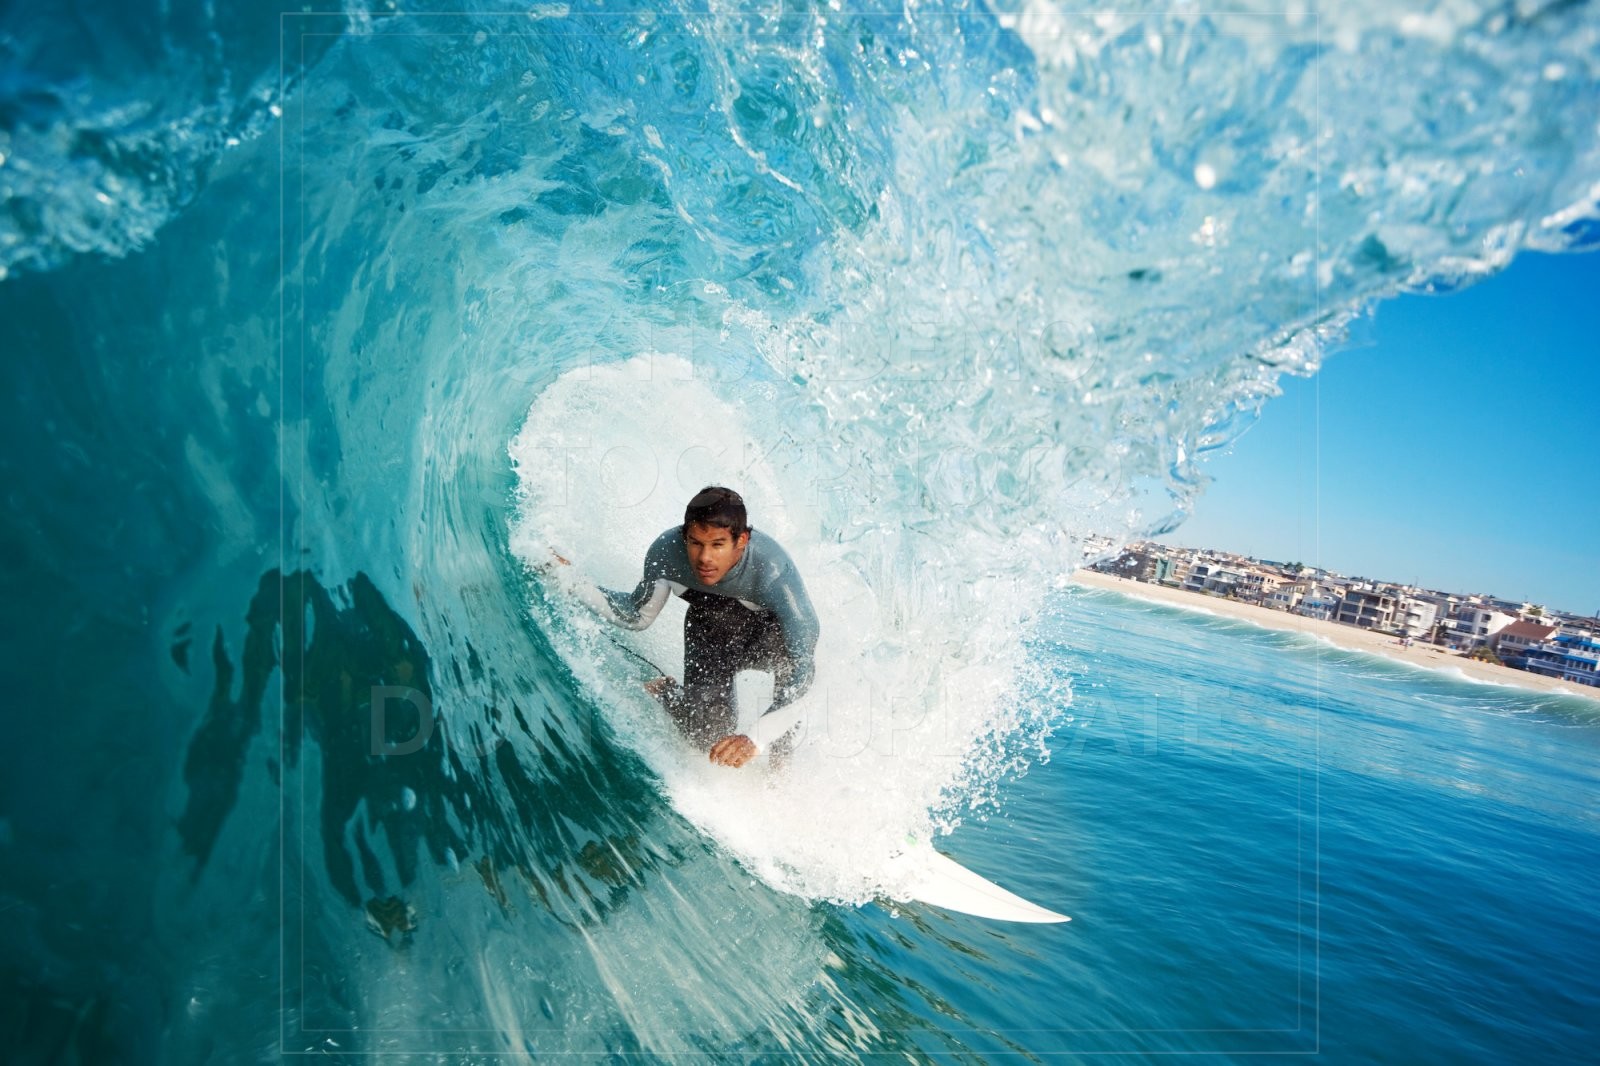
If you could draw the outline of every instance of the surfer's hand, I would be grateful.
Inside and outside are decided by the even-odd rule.
[[[744,765],[756,755],[758,750],[754,742],[744,735],[730,735],[718,741],[710,750],[709,757],[713,763],[736,768]]]
[[[534,566],[534,572],[543,576],[552,575],[557,565],[564,566],[570,566],[570,561],[559,554],[553,548],[549,550],[550,559]]]

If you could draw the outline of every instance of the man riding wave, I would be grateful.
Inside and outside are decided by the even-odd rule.
[[[662,532],[646,551],[641,580],[630,593],[602,589],[588,602],[604,617],[623,628],[641,630],[653,623],[669,596],[675,594],[689,603],[684,625],[684,679],[681,686],[668,676],[657,679],[646,686],[662,703],[682,733],[719,764],[739,768],[759,750],[748,736],[736,733],[738,715],[733,705],[733,678],[741,670],[765,671],[774,677],[774,696],[767,715],[801,697],[813,681],[815,649],[821,628],[796,566],[775,539],[750,527],[744,502],[736,491],[708,485],[687,504],[682,524]],[[794,728],[772,746],[775,757],[782,757],[794,743]]]

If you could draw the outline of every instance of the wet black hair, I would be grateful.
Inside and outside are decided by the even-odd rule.
[[[691,499],[686,507],[682,529],[686,537],[690,524],[701,524],[728,529],[735,539],[750,531],[745,505],[740,495],[731,489],[719,486],[706,486]]]

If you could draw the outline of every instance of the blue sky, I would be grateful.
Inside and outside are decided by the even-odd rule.
[[[1587,614],[1600,613],[1600,323],[1594,310],[1600,290],[1600,254],[1551,256],[1524,253],[1499,275],[1451,294],[1404,296],[1382,303],[1313,379],[1284,379],[1284,394],[1268,402],[1259,420],[1230,450],[1205,465],[1213,482],[1184,526],[1160,539],[1167,543],[1221,548],[1264,558],[1323,566],[1346,574],[1420,584],[1449,591],[1489,593]]]

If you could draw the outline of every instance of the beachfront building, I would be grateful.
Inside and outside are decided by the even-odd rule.
[[[1450,644],[1463,651],[1468,651],[1487,644],[1490,638],[1518,619],[1493,607],[1471,602],[1458,605],[1453,616],[1447,638]]]
[[[1483,605],[1516,618],[1526,618],[1530,611],[1534,610],[1536,606],[1525,601],[1516,601],[1493,597],[1487,597]]]
[[[1151,550],[1154,546],[1147,543],[1139,543],[1130,546],[1115,558],[1094,563],[1092,569],[1124,578],[1145,582],[1157,580],[1155,573],[1163,559],[1157,552]]]
[[[1241,571],[1240,579],[1235,583],[1235,594],[1239,599],[1264,606],[1270,594],[1286,583],[1288,579],[1276,570],[1266,570],[1255,567],[1247,567]]]
[[[1389,631],[1395,629],[1395,618],[1401,599],[1390,590],[1371,588],[1352,588],[1346,591],[1337,608],[1334,620],[1343,624],[1383,631]]]
[[[1438,615],[1437,606],[1431,599],[1412,595],[1402,595],[1399,599],[1395,619],[1396,628],[1403,635],[1411,638],[1426,637],[1434,628]]]
[[[1158,583],[1169,586],[1181,588],[1186,586],[1186,582],[1195,559],[1191,553],[1183,552],[1165,558],[1164,573],[1157,578]]]
[[[1201,592],[1225,596],[1234,596],[1245,581],[1245,571],[1237,566],[1212,561],[1210,562],[1198,562],[1190,568],[1183,587],[1188,591]]]
[[[1526,669],[1526,659],[1530,649],[1553,639],[1558,633],[1557,627],[1528,621],[1517,621],[1508,625],[1496,634],[1491,642],[1498,657],[1506,664]]]
[[[1182,577],[1175,582],[1172,577],[1178,573],[1187,574],[1187,564],[1156,543],[1148,541],[1141,541],[1130,545],[1114,558],[1100,560],[1090,567],[1097,571],[1140,582],[1162,584],[1182,584]]]
[[[1592,687],[1600,687],[1600,640],[1575,636],[1560,636],[1555,639],[1529,647],[1525,652],[1523,668],[1531,672],[1558,678],[1564,681]]]
[[[1559,629],[1559,635],[1579,634],[1591,637],[1600,636],[1600,618],[1582,616],[1560,611],[1546,611],[1544,617],[1537,620],[1545,624],[1556,625]]]
[[[1448,644],[1453,630],[1453,614],[1462,601],[1461,597],[1428,589],[1407,588],[1405,598],[1411,604],[1405,608],[1409,623],[1411,614],[1415,614],[1418,629],[1410,635],[1438,644]]]
[[[1589,640],[1600,640],[1600,619],[1590,618],[1576,618],[1570,616],[1560,622],[1557,636],[1572,636]],[[1557,620],[1551,619],[1552,624]]]
[[[1111,557],[1116,550],[1118,544],[1110,537],[1099,534],[1090,534],[1084,539],[1081,550],[1082,565],[1093,565]]]
[[[1206,591],[1207,582],[1212,579],[1213,569],[1220,568],[1220,564],[1210,561],[1202,561],[1197,559],[1191,564],[1184,578],[1183,587],[1186,591],[1199,592]]]
[[[1334,618],[1342,598],[1341,593],[1336,586],[1318,582],[1310,585],[1295,610],[1299,615],[1328,622]]]
[[[1263,605],[1271,609],[1286,611],[1294,611],[1304,599],[1311,585],[1305,582],[1292,582],[1281,586],[1271,591],[1263,601]]]

